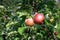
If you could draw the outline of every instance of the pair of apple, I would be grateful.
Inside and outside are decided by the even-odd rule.
[[[39,13],[35,13],[33,18],[29,18],[25,20],[25,24],[28,26],[33,26],[35,24],[33,23],[38,24],[42,24],[44,20],[44,14]]]

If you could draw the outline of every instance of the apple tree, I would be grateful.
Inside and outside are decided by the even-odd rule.
[[[57,28],[57,24],[59,20],[59,17],[60,9],[57,5],[56,1],[54,0],[1,0],[0,3],[0,40],[59,40],[57,39],[58,31],[56,30]]]

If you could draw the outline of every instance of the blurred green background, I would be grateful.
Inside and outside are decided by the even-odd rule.
[[[0,40],[45,40],[43,39],[47,40],[51,40],[53,39],[50,39],[54,37],[52,36],[55,30],[56,31],[58,32],[58,35],[55,37],[59,38],[57,39],[60,40],[60,2],[57,0],[0,0]],[[43,29],[42,25],[37,25],[36,23],[33,27],[29,28],[31,27],[25,25],[25,19],[27,18],[31,18],[29,17],[33,18],[34,12],[43,13],[45,16],[44,27],[48,28],[48,30],[41,30],[42,27]],[[53,19],[53,21],[50,21],[50,19]],[[47,37],[49,33],[49,35],[51,36]],[[45,26],[46,25],[48,26]]]

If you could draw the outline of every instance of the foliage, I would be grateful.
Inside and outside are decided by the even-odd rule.
[[[56,31],[56,27],[55,26],[57,25],[57,21],[59,21],[59,17],[58,19],[60,11],[60,10],[56,5],[56,4],[55,0],[2,0],[2,3],[0,5],[0,40],[50,40],[55,39],[54,36],[54,31]],[[33,9],[35,8],[37,12],[42,13],[46,16],[45,17],[44,24],[40,25],[36,24],[34,26],[30,27],[25,25],[25,19],[31,17],[33,17],[34,12]],[[33,5],[33,1],[36,1],[36,6],[34,7]]]

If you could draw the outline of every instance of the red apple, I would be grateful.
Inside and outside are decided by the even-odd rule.
[[[34,24],[34,22],[32,18],[29,18],[25,20],[25,24],[28,26],[33,26]]]
[[[54,32],[54,35],[58,35],[58,32]]]
[[[44,14],[41,14],[37,13],[35,14],[33,19],[36,24],[42,24],[44,20]]]

